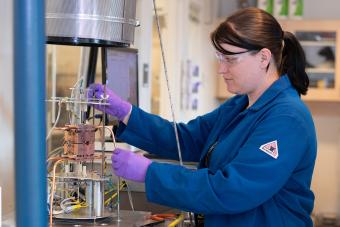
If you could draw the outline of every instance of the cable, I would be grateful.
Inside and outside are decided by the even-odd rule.
[[[77,209],[84,208],[82,207],[87,207],[86,203],[82,202],[79,201],[79,196],[77,201],[75,198],[76,197],[69,197],[60,202],[60,206],[64,212],[65,213],[69,213]],[[66,202],[70,200],[74,200],[70,202]],[[72,206],[67,206],[70,205]]]
[[[128,196],[130,204],[132,211],[136,211],[134,209],[134,206],[132,198],[131,191],[126,181],[125,182],[127,188]]]
[[[117,192],[114,193],[114,194],[107,199],[104,203],[105,205],[109,204],[111,200],[115,198],[117,195],[118,197],[118,193],[116,193],[121,190],[122,190],[126,183],[127,182],[123,182],[123,184],[122,182],[118,188],[117,186]]]
[[[80,82],[79,88],[81,88],[82,87],[82,83],[84,79],[84,77],[82,76],[80,77],[79,78],[73,86],[71,90],[71,97],[69,98],[73,99],[74,97],[74,91]],[[71,117],[70,113],[73,113],[73,117],[77,119],[80,119],[80,116],[76,116],[78,115],[74,113],[75,111],[75,106],[71,105],[72,106],[72,110],[69,113],[69,118],[70,124],[74,123]]]
[[[183,166],[182,158],[181,149],[179,141],[177,126],[175,116],[173,107],[172,98],[169,82],[168,78],[168,74],[167,67],[165,59],[163,44],[162,39],[160,28],[159,20],[157,10],[156,4],[155,0],[153,0],[154,9],[156,20],[159,38],[161,50],[162,57],[164,70],[167,88],[168,92],[168,96],[170,104],[171,111],[173,120],[173,125],[175,133],[177,147],[180,165]]]
[[[53,177],[51,189],[51,193],[50,206],[50,216],[49,218],[50,226],[54,225],[53,224],[53,218],[52,220],[53,214],[53,202],[54,198],[55,184],[55,180],[56,168],[59,163],[65,160],[66,159],[60,159],[58,160],[57,160],[53,167]]]
[[[53,157],[53,156],[58,154],[60,151],[58,150],[63,150],[64,147],[62,146],[60,146],[56,148],[49,153],[48,158]]]
[[[184,220],[184,214],[183,213],[181,214],[172,222],[167,226],[169,227],[174,227],[178,224]]]
[[[121,185],[121,179],[122,178],[118,177],[117,182],[117,192],[113,195],[116,196],[117,196],[117,219],[119,222],[120,218],[120,189],[119,185]],[[115,136],[111,128],[107,126],[104,126],[103,124],[102,128],[109,130],[112,136],[114,148],[115,149],[117,148]],[[130,205],[131,203],[133,208],[132,200],[131,198]],[[105,131],[103,130],[104,138],[105,136]],[[112,196],[111,199],[113,198]],[[104,203],[105,204],[106,200]],[[105,120],[104,121],[105,123]]]
[[[176,216],[178,215],[171,213],[163,213],[161,214],[154,214],[150,216],[150,219],[153,220],[157,221],[172,220],[178,217]]]
[[[53,126],[50,130],[47,136],[46,137],[46,141],[48,140],[52,132],[56,126],[59,120],[60,115],[61,111],[61,100],[59,100],[58,103],[58,113],[57,117]]]
[[[113,143],[115,150],[117,148],[116,143],[115,135],[114,134],[112,129],[108,126],[104,126],[105,128],[105,129],[109,130],[110,134],[112,135]]]
[[[47,161],[46,159],[47,169],[48,174],[50,171],[50,163],[48,162],[52,161],[56,161],[59,160],[64,159],[64,158],[56,156],[52,157],[48,157]]]
[[[67,201],[71,200],[75,200],[75,197],[70,197],[68,198],[67,198],[63,200],[60,202],[60,206],[65,213],[71,212],[70,211],[70,209],[67,209],[66,205],[70,205],[70,204],[74,205],[72,204],[77,204],[77,202],[71,202],[66,204]]]

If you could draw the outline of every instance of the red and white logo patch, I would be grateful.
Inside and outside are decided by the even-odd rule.
[[[267,143],[260,146],[259,149],[261,150],[275,159],[277,159],[279,155],[278,148],[277,140],[273,141]]]

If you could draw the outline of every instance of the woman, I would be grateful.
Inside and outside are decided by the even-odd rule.
[[[183,160],[199,162],[198,169],[194,171],[181,166],[154,162],[146,158],[121,149],[115,149],[112,158],[115,175],[145,183],[147,197],[149,201],[191,212],[205,214],[205,226],[313,226],[310,216],[314,202],[314,196],[310,187],[317,149],[315,130],[311,114],[299,97],[305,95],[309,82],[305,69],[305,58],[302,48],[292,33],[284,32],[274,17],[262,10],[255,8],[247,8],[236,12],[219,25],[211,35],[212,42],[216,50],[216,55],[219,61],[219,74],[224,78],[228,91],[237,95],[222,104],[219,108],[205,115],[198,117],[186,124],[177,124]],[[119,138],[130,144],[163,157],[177,159],[176,144],[172,123],[157,116],[146,113],[124,101],[109,91],[110,106],[105,111],[123,121],[117,133]],[[103,86],[91,85],[96,97],[103,95]]]

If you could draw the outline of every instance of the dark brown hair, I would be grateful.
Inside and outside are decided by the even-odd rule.
[[[222,48],[221,44],[225,43],[249,50],[259,51],[264,48],[270,49],[280,75],[287,74],[292,84],[299,94],[305,95],[307,92],[309,83],[309,79],[305,71],[306,60],[304,52],[300,44],[294,35],[289,32],[284,32],[276,19],[268,13],[258,8],[251,7],[236,11],[217,27],[211,34],[211,40],[217,51],[227,55],[232,53]]]

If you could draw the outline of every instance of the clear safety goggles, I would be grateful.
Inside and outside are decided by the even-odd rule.
[[[216,50],[215,55],[220,64],[224,64],[230,67],[231,66],[233,66],[240,62],[243,57],[245,53],[248,53],[254,50],[245,50],[247,51],[233,53],[229,55],[226,55],[221,53],[217,51]]]

